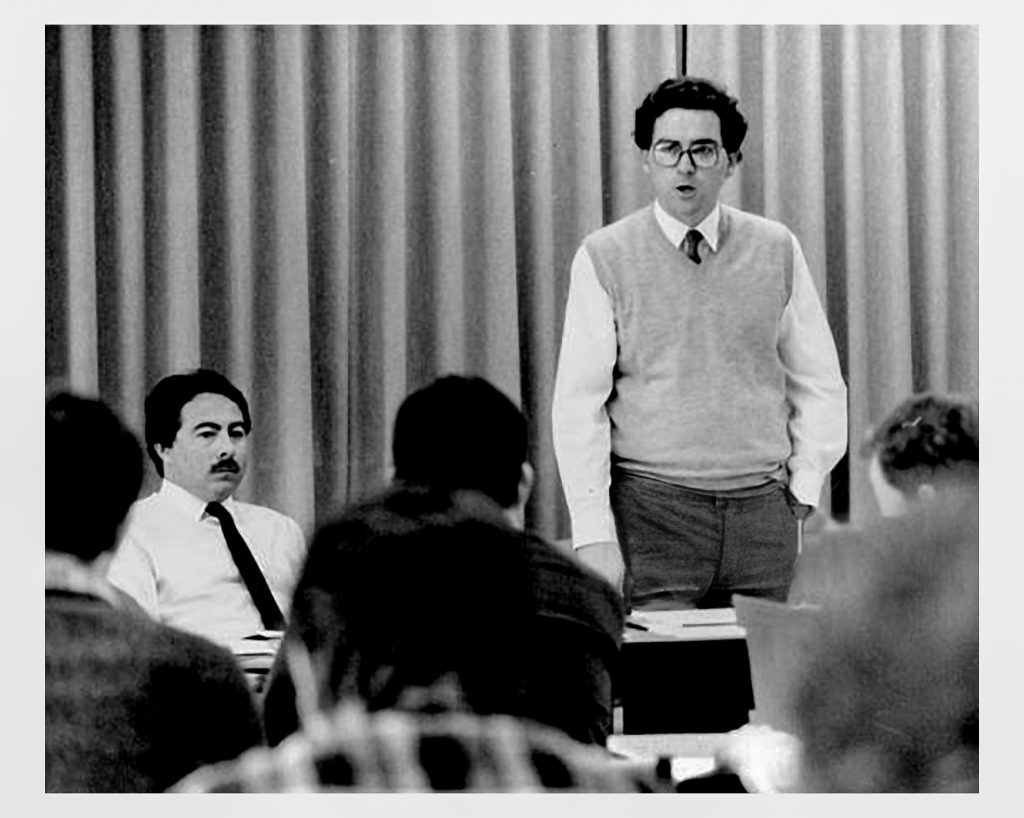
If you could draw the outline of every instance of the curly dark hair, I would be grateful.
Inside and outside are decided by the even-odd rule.
[[[877,452],[882,472],[887,481],[904,493],[912,493],[920,484],[941,482],[951,479],[977,479],[979,453],[978,404],[974,398],[929,392],[912,395],[896,407],[869,435],[862,448],[862,454],[869,457]]]
[[[720,119],[723,148],[738,161],[742,158],[741,146],[747,132],[747,121],[738,108],[738,100],[727,93],[724,88],[709,80],[692,76],[665,79],[647,95],[635,112],[634,141],[641,150],[646,151],[651,147],[654,123],[665,111],[675,108],[713,111]]]

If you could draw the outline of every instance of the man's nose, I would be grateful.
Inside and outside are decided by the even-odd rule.
[[[696,173],[697,168],[692,158],[688,152],[681,153],[681,155],[677,164],[677,170],[687,175],[691,175]]]
[[[218,436],[217,455],[219,459],[225,459],[234,454],[236,447],[234,440],[228,435]]]

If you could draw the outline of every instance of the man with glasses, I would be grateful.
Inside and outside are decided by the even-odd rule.
[[[817,504],[824,480],[846,449],[846,395],[834,343],[798,241],[784,225],[719,203],[719,192],[738,167],[747,124],[734,99],[713,83],[693,76],[663,81],[636,110],[634,138],[655,191],[655,203],[587,236],[574,258],[553,405],[554,443],[578,555],[623,591],[628,607],[645,609],[729,606],[732,592],[785,600],[797,552],[799,523]]]

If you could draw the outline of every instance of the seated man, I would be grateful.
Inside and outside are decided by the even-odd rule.
[[[395,423],[393,443],[396,495],[370,521],[391,526],[412,525],[436,512],[427,504],[417,511],[420,493],[444,498],[458,491],[473,491],[489,506],[502,539],[517,542],[529,578],[532,612],[523,631],[531,647],[521,661],[521,714],[560,729],[579,742],[604,744],[611,729],[611,675],[617,659],[623,625],[622,603],[611,585],[576,560],[540,538],[522,531],[524,506],[534,477],[527,460],[526,419],[508,398],[483,379],[448,376],[409,396],[400,408]],[[487,590],[501,579],[495,575],[464,570],[459,573],[460,583],[446,585],[453,611],[452,628],[463,629],[478,619],[492,617],[494,605],[487,603]],[[288,672],[279,655],[264,701],[264,722],[269,742],[275,744],[298,728],[294,690]],[[289,629],[284,642],[301,637],[310,650],[331,650],[342,634],[322,633],[308,619]],[[309,582],[328,583],[327,594],[340,595],[330,584],[341,577],[337,571],[319,577],[309,564],[295,594],[295,607],[312,604],[303,598]],[[381,588],[380,607],[404,603],[394,591]],[[491,548],[491,542],[481,537],[478,548]],[[485,628],[479,638],[490,640]],[[482,600],[480,611],[472,600]]]
[[[246,397],[221,374],[201,369],[164,378],[151,391],[145,402],[147,451],[163,481],[158,491],[133,505],[126,533],[110,568],[110,581],[127,592],[156,620],[206,637],[237,652],[244,651],[243,640],[263,631],[282,631],[287,603],[305,551],[304,537],[295,521],[269,508],[238,501],[232,498],[246,471],[251,423]]]
[[[46,520],[45,687],[45,787],[47,792],[125,792],[162,791],[201,764],[232,758],[261,741],[259,722],[245,681],[230,654],[201,638],[150,621],[103,577],[117,541],[118,530],[142,482],[143,460],[138,443],[107,407],[96,401],[60,394],[49,400],[46,408],[45,493]],[[101,464],[103,479],[97,480],[96,465]]]
[[[882,517],[900,517],[924,500],[949,495],[973,494],[977,502],[979,455],[978,404],[972,399],[928,393],[914,394],[902,402],[868,435],[861,453],[870,459],[868,477]],[[865,555],[874,545],[860,532],[848,527],[833,531],[805,550],[798,558],[789,597],[791,603],[823,604],[842,593],[844,586],[855,580]]]
[[[870,457],[868,476],[882,515],[888,517],[901,515],[917,500],[952,487],[978,485],[979,441],[978,407],[975,400],[924,392],[907,398],[887,416],[869,436],[861,452]]]
[[[578,744],[556,730],[531,721],[531,664],[538,624],[536,570],[521,533],[507,524],[505,511],[480,491],[449,491],[419,486],[397,488],[354,508],[317,532],[297,588],[292,621],[277,661],[287,663],[293,705],[297,704],[303,728],[272,750],[251,751],[236,762],[198,772],[174,789],[185,792],[208,791],[354,790],[369,791],[639,791],[655,789],[654,773],[616,760],[599,748]]]

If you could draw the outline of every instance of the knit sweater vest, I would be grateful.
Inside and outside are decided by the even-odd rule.
[[[612,463],[625,471],[680,485],[707,490],[726,490],[754,486],[772,479],[785,479],[785,463],[792,450],[787,429],[789,413],[785,374],[777,351],[780,321],[792,289],[792,239],[789,230],[777,222],[722,205],[717,252],[701,244],[702,264],[696,265],[666,238],[650,205],[588,236],[584,242],[599,281],[612,300],[619,349],[614,384],[607,406],[611,424]]]

